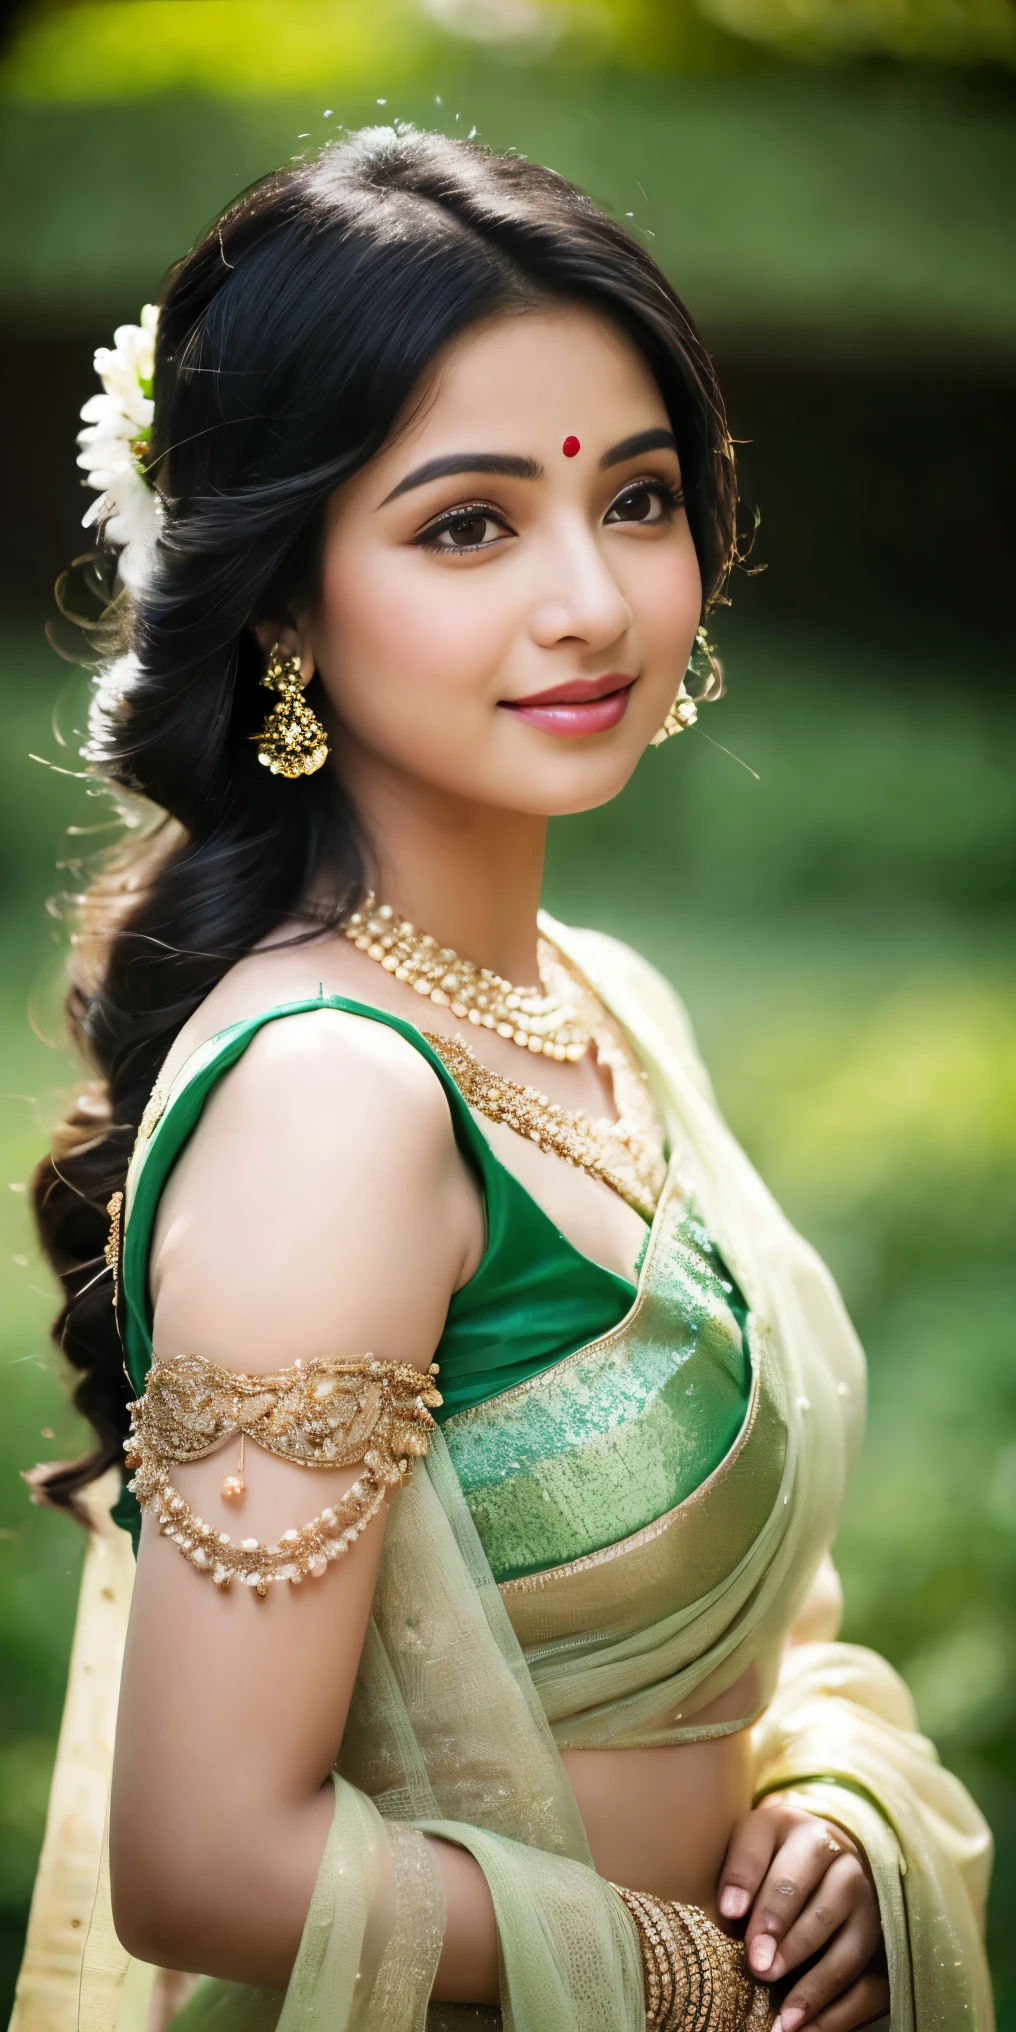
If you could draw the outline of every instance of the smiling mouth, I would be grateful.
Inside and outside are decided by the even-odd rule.
[[[624,717],[631,691],[636,681],[634,676],[615,672],[593,679],[576,679],[525,699],[499,702],[503,709],[544,731],[571,738],[603,732],[615,727]]]

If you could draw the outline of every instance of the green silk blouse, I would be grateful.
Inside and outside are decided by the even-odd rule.
[[[328,1008],[387,1025],[424,1057],[445,1089],[457,1143],[483,1195],[486,1221],[485,1251],[476,1272],[452,1295],[436,1355],[443,1404],[438,1412],[466,1487],[470,1481],[469,1462],[455,1442],[455,1420],[613,1332],[635,1304],[636,1286],[578,1251],[494,1152],[443,1062],[414,1025],[375,1007],[339,995],[284,1003],[229,1027],[201,1045],[181,1071],[150,1137],[130,1203],[122,1254],[122,1296],[127,1369],[140,1395],[152,1357],[152,1323],[147,1274],[152,1232],[161,1192],[217,1081],[234,1065],[266,1022]],[[700,1223],[692,1219],[685,1238],[696,1258],[697,1297],[704,1320],[713,1294],[732,1327],[721,1363],[712,1362],[698,1382],[698,1402],[687,1405],[689,1429],[676,1451],[681,1463],[671,1500],[678,1501],[702,1483],[725,1456],[743,1422],[752,1384],[743,1302]],[[674,1324],[674,1347],[697,1339],[697,1308]],[[126,1490],[115,1514],[129,1528],[136,1528],[136,1506]]]

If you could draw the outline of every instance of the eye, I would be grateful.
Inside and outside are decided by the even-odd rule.
[[[511,532],[498,514],[487,504],[479,503],[458,508],[443,515],[415,538],[417,546],[451,554],[482,550],[488,548]]]
[[[607,524],[632,524],[646,526],[657,526],[671,521],[676,510],[683,505],[683,492],[680,486],[671,484],[659,479],[640,478],[630,482],[611,504],[604,519]]]

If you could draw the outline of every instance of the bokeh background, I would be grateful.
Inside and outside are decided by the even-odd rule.
[[[74,1074],[61,1039],[59,908],[110,834],[111,812],[77,774],[87,679],[54,655],[43,634],[56,572],[84,548],[73,439],[95,347],[157,291],[163,270],[222,204],[253,177],[349,126],[402,118],[522,150],[576,178],[646,239],[692,307],[717,358],[740,445],[745,520],[762,511],[752,565],[716,626],[730,694],[690,737],[649,755],[615,807],[556,828],[547,883],[550,907],[639,943],[686,994],[728,1115],[764,1174],[837,1272],[871,1357],[871,1428],[839,1540],[850,1638],[878,1646],[908,1677],[924,1724],[990,1815],[998,1842],[991,1945],[1003,2032],[1016,2029],[1016,1383],[1011,1240],[1016,1199],[1010,529],[1016,433],[1016,16],[1008,0],[91,0],[3,9],[0,66],[0,368],[4,532],[0,552],[0,1327],[1,1981],[12,1987],[45,1810],[82,1549],[75,1526],[29,1506],[18,1469],[80,1445],[46,1333],[54,1295],[30,1233],[24,1184]]]

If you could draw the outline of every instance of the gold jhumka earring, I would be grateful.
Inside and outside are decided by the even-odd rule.
[[[672,705],[660,729],[652,738],[650,745],[659,746],[696,723],[699,704],[716,702],[723,694],[724,682],[722,666],[704,627],[700,626],[697,630],[690,660]],[[694,690],[689,689],[689,675],[694,683]]]
[[[300,658],[283,653],[277,642],[271,651],[261,685],[281,694],[279,702],[271,709],[259,734],[251,737],[258,743],[258,760],[273,774],[292,780],[315,773],[323,765],[329,752],[326,731],[306,701],[300,676]]]

